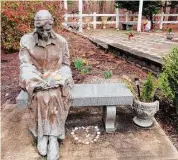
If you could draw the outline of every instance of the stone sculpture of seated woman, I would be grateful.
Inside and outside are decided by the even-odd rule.
[[[21,48],[19,53],[20,63],[20,86],[25,90],[26,90],[30,98],[28,105],[30,113],[30,121],[29,129],[37,139],[37,148],[39,152],[42,156],[47,156],[47,160],[55,160],[59,159],[59,153],[58,138],[63,139],[65,135],[65,123],[68,113],[70,105],[70,90],[73,86],[73,81],[71,71],[69,67],[70,64],[69,59],[69,54],[67,41],[61,36],[53,31],[52,27],[54,20],[51,14],[46,10],[41,10],[36,13],[34,20],[35,29],[33,33],[25,34],[21,39],[20,44]]]

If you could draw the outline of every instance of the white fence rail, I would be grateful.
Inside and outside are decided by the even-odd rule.
[[[131,21],[129,21],[129,17],[138,17],[138,14],[128,14],[128,12],[125,13],[127,14],[119,14],[119,10],[117,8],[116,10],[116,14],[96,14],[96,12],[95,12],[92,14],[80,14],[82,15],[76,14],[67,14],[63,15],[65,16],[64,20],[65,18],[65,23],[70,24],[79,24],[80,28],[81,26],[82,28],[83,24],[86,24],[86,22],[83,22],[83,20],[73,22],[69,22],[68,19],[70,17],[75,18],[73,17],[78,18],[91,17],[92,19],[93,20],[87,23],[91,24],[92,24],[94,29],[96,29],[97,24],[102,24],[102,22],[101,21],[97,21],[97,17],[115,17],[115,18],[114,22],[113,20],[111,21],[107,21],[106,25],[107,24],[115,24],[116,28],[120,27],[119,26],[119,23],[125,22],[131,22]],[[178,21],[164,21],[164,17],[171,16],[178,16],[178,14],[167,14],[161,13],[163,14],[158,14],[154,16],[159,17],[160,17],[159,21],[152,21],[155,23],[159,24],[159,28],[161,29],[163,28],[163,24],[178,24]],[[125,21],[120,21],[120,18],[123,17],[125,18]],[[132,21],[132,22],[136,23],[138,22],[136,21]]]

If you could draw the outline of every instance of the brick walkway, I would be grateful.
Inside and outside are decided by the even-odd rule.
[[[108,45],[121,49],[135,55],[146,58],[158,63],[162,64],[163,60],[162,56],[163,57],[169,54],[174,46],[178,46],[178,32],[176,33],[175,34],[174,39],[171,41],[166,39],[166,33],[161,32],[155,33],[147,33],[145,32],[140,34],[138,33],[135,34],[134,39],[130,40],[128,40],[127,31],[117,31],[114,29],[108,29],[104,30],[102,29],[101,29],[94,30],[84,30],[83,36],[87,37],[107,49]]]

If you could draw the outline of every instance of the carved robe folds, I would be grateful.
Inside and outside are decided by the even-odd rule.
[[[38,38],[38,34],[34,31],[33,33],[27,34],[22,37],[20,43],[21,48],[19,54],[21,64],[20,67],[20,86],[29,93],[30,99],[28,105],[31,117],[30,123],[29,127],[32,133],[37,137],[41,137],[44,135],[49,135],[56,136],[62,138],[64,131],[64,127],[70,105],[70,90],[73,86],[73,81],[71,71],[69,67],[69,54],[67,41],[59,35],[53,32],[50,35],[50,39],[47,44],[46,44]],[[43,85],[48,83],[50,77],[58,77],[58,85],[54,85],[53,87]]]

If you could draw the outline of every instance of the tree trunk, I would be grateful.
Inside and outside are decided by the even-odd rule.
[[[175,10],[175,6],[171,6],[170,9],[170,10],[169,14],[173,14],[176,13]],[[176,21],[177,17],[175,16],[169,16],[168,21]],[[178,9],[177,10],[178,12]]]
[[[149,19],[150,17],[151,25],[151,29],[155,28],[153,26],[153,14],[151,10],[150,9]]]
[[[105,11],[106,5],[106,1],[104,0],[105,1],[100,1],[99,5],[100,4],[99,6],[100,10],[99,8],[99,13],[103,14]]]
[[[166,15],[167,2],[166,0],[165,3],[163,7],[163,11]],[[165,17],[164,15],[163,20],[164,22]]]

